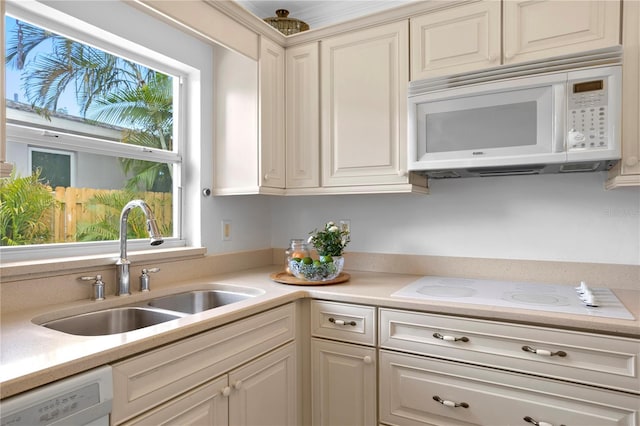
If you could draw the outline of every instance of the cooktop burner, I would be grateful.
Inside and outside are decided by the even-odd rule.
[[[514,282],[447,277],[425,276],[394,293],[391,297],[416,298],[455,302],[538,310],[603,317],[634,320],[634,318],[610,289],[606,288],[589,288],[583,283],[577,287],[563,285]]]

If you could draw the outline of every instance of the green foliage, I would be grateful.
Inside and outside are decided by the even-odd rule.
[[[77,235],[77,241],[94,241],[119,240],[120,216],[122,210],[130,200],[142,198],[142,194],[138,194],[131,191],[125,190],[94,195],[88,202],[88,208],[104,210],[95,222],[78,224]],[[129,214],[128,218],[127,239],[134,239],[146,238],[149,236],[146,226],[146,220],[144,214],[138,209],[132,209]],[[163,225],[160,230],[163,235],[171,235],[171,230],[169,226]]]
[[[57,204],[50,187],[41,182],[39,170],[30,176],[22,177],[18,176],[14,170],[10,177],[0,179],[0,234],[2,246],[11,246],[31,244],[41,244],[51,242],[51,231],[46,214]]]
[[[349,231],[340,229],[335,223],[330,221],[325,226],[323,230],[318,231],[317,229],[311,232],[311,236],[308,241],[313,244],[320,256],[342,256],[343,251],[350,240],[350,236]]]
[[[172,81],[168,76],[158,73],[152,73],[147,76],[147,80],[141,86],[133,88],[123,88],[112,93],[107,94],[96,102],[90,109],[89,113],[95,120],[116,125],[127,124],[130,129],[124,131],[122,141],[129,144],[147,147],[154,150],[158,149],[171,151],[173,147],[173,112]],[[172,170],[167,164],[133,159],[122,159],[121,163],[124,172],[132,176],[127,183],[127,190],[134,191],[172,192]]]

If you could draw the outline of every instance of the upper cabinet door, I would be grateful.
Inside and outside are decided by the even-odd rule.
[[[608,47],[620,44],[620,1],[591,0],[587,1],[543,0],[510,0],[503,2],[504,54],[504,64],[541,59],[584,51]]]
[[[260,95],[260,185],[265,187],[280,188],[285,188],[285,100],[284,81],[285,53],[284,48],[263,37],[261,41],[260,59],[259,63],[260,81],[259,91]]]
[[[437,76],[471,71],[499,65],[501,57],[501,34],[500,29],[501,5],[499,1],[488,0],[460,6],[415,17],[410,20],[411,42],[411,81]]]
[[[320,137],[319,120],[319,51],[318,42],[287,48],[286,53],[286,188],[315,188],[319,186],[319,141]]]
[[[398,22],[329,38],[321,42],[321,90],[322,186],[374,185],[407,183],[406,164],[406,102],[408,79],[408,22]]]
[[[624,53],[623,76],[623,102],[622,155],[621,165],[623,174],[640,175],[640,1],[624,1]],[[638,178],[633,182],[638,186]]]
[[[622,111],[622,158],[619,162],[609,173],[610,180],[605,184],[608,189],[627,186],[640,186],[640,1],[624,1],[623,42],[624,49]]]

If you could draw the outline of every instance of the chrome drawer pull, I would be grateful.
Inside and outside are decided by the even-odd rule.
[[[531,417],[530,416],[526,416],[523,418],[526,422],[531,423],[536,426],[553,426],[553,424],[547,422],[541,421],[537,421]],[[562,426],[566,426],[564,425],[559,425]]]
[[[450,341],[455,342],[460,341],[465,342],[469,342],[469,339],[466,337],[456,337],[447,335],[443,335],[437,332],[433,334],[433,337],[436,338],[446,341]]]
[[[331,317],[328,320],[328,321],[337,325],[346,325],[355,326],[357,325],[355,321],[346,321],[338,319],[333,319],[335,318]]]
[[[522,346],[522,350],[528,352],[543,356],[553,356],[566,357],[567,353],[563,351],[559,351],[553,352],[547,350],[539,349],[535,349],[529,346],[525,345],[526,346]]]
[[[456,408],[459,407],[465,408],[469,408],[469,404],[465,402],[458,403],[453,401],[445,400],[436,395],[437,396],[433,396],[433,400],[442,404],[443,405]]]

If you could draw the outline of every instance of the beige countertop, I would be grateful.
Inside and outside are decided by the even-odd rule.
[[[487,319],[538,325],[640,338],[640,290],[613,290],[636,319],[632,320],[610,319],[582,315],[560,314],[541,311],[418,299],[394,298],[391,294],[419,278],[419,275],[353,271],[348,282],[333,285],[311,286],[299,286],[276,283],[269,278],[270,273],[278,271],[276,265],[238,272],[216,275],[203,279],[192,280],[173,287],[153,290],[149,293],[136,293],[125,300],[112,296],[101,302],[82,301],[34,309],[10,312],[2,316],[1,333],[0,397],[4,398],[59,379],[198,333],[301,298],[310,297],[320,299]],[[98,309],[103,309],[188,290],[215,287],[216,283],[232,286],[248,287],[261,290],[262,294],[240,302],[126,333],[107,336],[83,337],[58,332],[35,324],[32,320],[36,317],[39,322]]]

